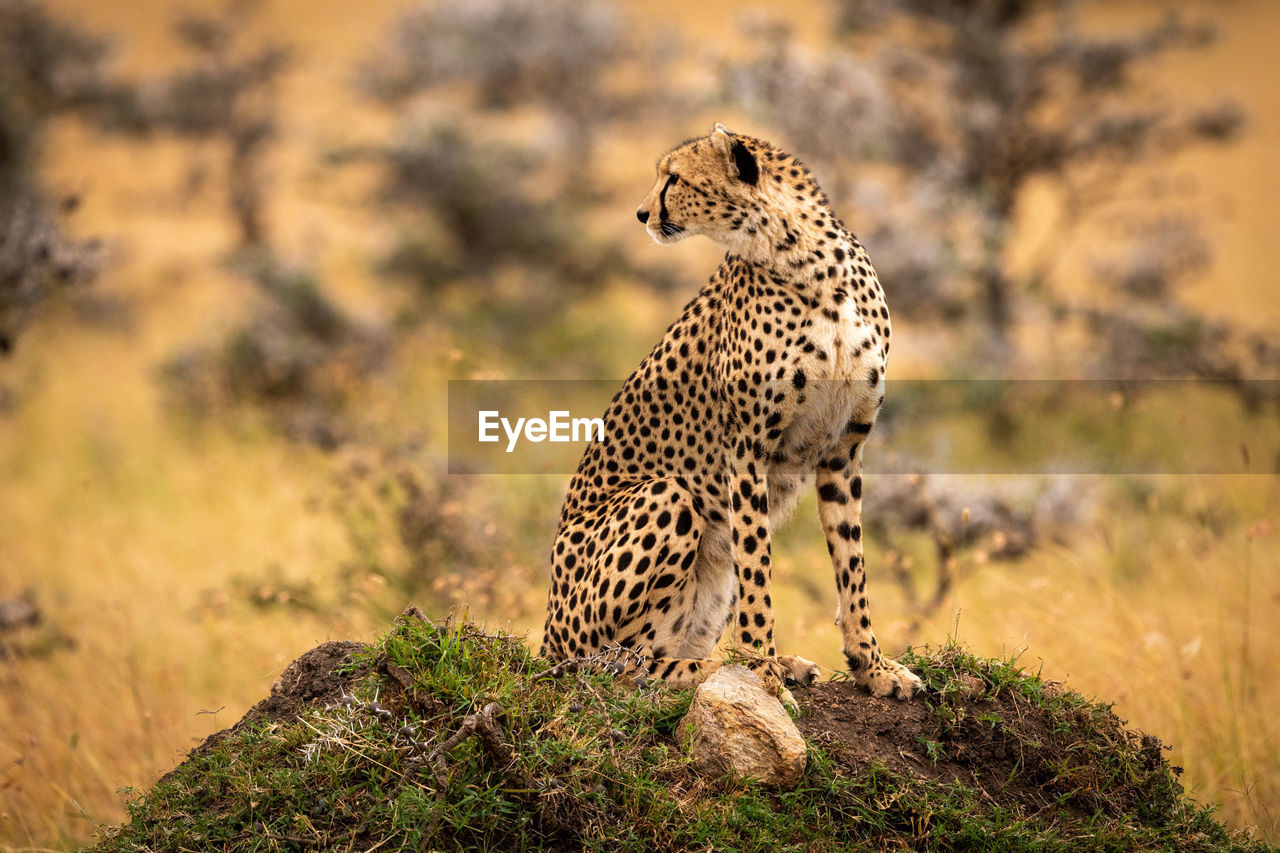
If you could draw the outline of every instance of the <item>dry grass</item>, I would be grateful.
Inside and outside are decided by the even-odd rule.
[[[34,588],[47,623],[16,639],[25,647],[56,631],[74,645],[0,664],[0,714],[6,721],[0,748],[0,837],[11,843],[44,844],[83,839],[94,823],[120,817],[120,786],[147,784],[203,736],[231,722],[266,690],[277,671],[317,641],[367,630],[346,618],[316,618],[282,610],[262,610],[225,598],[228,579],[278,565],[287,577],[303,579],[314,566],[326,564],[341,541],[334,522],[308,507],[308,496],[323,485],[326,469],[314,455],[249,432],[234,436],[212,431],[194,437],[161,418],[147,364],[132,363],[125,341],[93,335],[74,340],[30,340],[31,348],[59,354],[41,365],[40,391],[15,415],[0,422],[0,543],[0,589],[7,594]],[[217,717],[198,713],[226,706]]]
[[[347,549],[343,529],[318,501],[331,484],[332,460],[274,437],[250,417],[227,430],[192,427],[165,415],[157,393],[156,368],[179,346],[229,326],[251,292],[209,263],[228,245],[228,230],[200,207],[179,208],[173,195],[186,159],[163,144],[130,148],[67,129],[48,143],[58,185],[87,191],[80,225],[119,236],[129,253],[98,287],[143,305],[130,334],[83,328],[57,316],[32,328],[17,359],[0,360],[0,383],[23,391],[22,408],[0,421],[0,597],[33,588],[49,623],[20,640],[57,646],[48,653],[0,663],[0,846],[71,847],[123,815],[121,787],[148,785],[205,735],[236,720],[296,654],[326,638],[371,639],[384,621],[325,585]],[[1065,546],[1044,547],[1016,566],[960,565],[964,579],[936,618],[908,637],[898,592],[875,569],[885,558],[869,541],[877,627],[887,647],[942,642],[951,633],[985,656],[1025,648],[1023,664],[1043,660],[1046,675],[1116,704],[1120,716],[1172,743],[1186,782],[1203,801],[1221,801],[1228,824],[1256,826],[1280,840],[1280,727],[1272,710],[1280,704],[1280,623],[1273,617],[1280,602],[1280,487],[1273,476],[1184,479],[1156,484],[1150,502],[1118,497],[1100,521]],[[352,215],[353,189],[304,174],[319,141],[290,138],[279,181],[292,189],[275,212],[294,226],[281,231],[287,253],[317,256],[353,303],[371,286],[364,252],[378,233]],[[1229,249],[1230,286],[1209,280],[1198,299],[1205,305],[1222,291],[1248,316],[1274,317],[1276,301],[1268,276],[1272,217],[1257,204],[1275,185],[1244,169],[1247,161],[1272,169],[1278,110],[1262,114],[1247,151],[1230,163],[1236,209],[1255,226],[1232,229],[1230,216],[1215,224]],[[779,554],[779,629],[781,644],[830,666],[839,664],[838,636],[830,623],[829,571],[811,506],[802,506]],[[314,127],[341,127],[343,98],[307,98],[317,85],[341,92],[337,70],[373,39],[393,2],[318,32],[330,14],[306,14],[299,36],[313,53],[290,87],[290,105]],[[389,389],[408,414],[441,421],[443,360],[421,341],[422,359]],[[228,593],[234,580],[269,575],[288,584],[314,583],[322,611],[258,606]],[[488,484],[509,503],[531,495],[554,523],[557,486],[515,478]],[[132,27],[130,6],[68,0],[57,5],[100,22]],[[668,11],[715,18],[734,4],[667,4]],[[659,328],[667,313],[629,304],[631,321]],[[649,180],[648,150],[620,180]],[[139,26],[143,49],[159,40],[162,21]],[[1265,0],[1242,7],[1264,23],[1275,15]],[[544,592],[530,589],[523,612],[538,615]],[[530,539],[526,561],[540,560],[548,542]],[[472,611],[476,618],[503,625],[508,614]],[[511,627],[536,632],[541,616],[531,615]],[[713,251],[688,248],[704,270]],[[1246,47],[1269,30],[1244,27]],[[874,483],[868,483],[868,513],[875,513]],[[627,201],[618,218],[632,227]]]

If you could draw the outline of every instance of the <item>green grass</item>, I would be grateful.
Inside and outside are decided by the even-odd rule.
[[[929,685],[924,699],[937,726],[930,739],[942,755],[970,725],[998,728],[1010,723],[985,708],[1041,709],[1045,741],[1024,747],[1050,750],[1061,776],[1042,783],[1059,801],[1033,811],[954,782],[911,778],[875,764],[858,768],[840,760],[839,744],[811,742],[808,768],[799,789],[782,793],[727,779],[700,778],[673,736],[693,691],[633,690],[608,675],[579,671],[556,678],[531,679],[546,668],[516,637],[489,633],[470,622],[435,624],[404,617],[360,662],[353,697],[284,724],[267,724],[233,733],[203,749],[130,805],[130,823],[101,830],[100,850],[468,849],[715,850],[908,849],[939,850],[1269,850],[1226,831],[1207,809],[1185,799],[1170,769],[1142,736],[1127,732],[1107,707],[1043,682],[1011,661],[981,660],[954,646],[904,658]],[[498,750],[481,737],[464,737],[437,756],[437,748],[492,702],[497,704]],[[1029,762],[1018,772],[1042,772],[1043,762]]]

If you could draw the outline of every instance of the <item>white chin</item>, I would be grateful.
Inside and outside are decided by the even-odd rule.
[[[681,241],[687,238],[690,234],[687,230],[683,230],[673,233],[668,233],[658,230],[650,230],[649,232],[655,242],[660,245],[670,245]]]

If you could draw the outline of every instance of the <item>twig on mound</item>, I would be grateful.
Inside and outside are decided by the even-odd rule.
[[[404,609],[396,621],[402,624],[408,624],[409,620],[415,618],[419,621],[430,625],[435,624],[416,604],[410,603]]]
[[[442,795],[447,786],[447,767],[444,760],[447,753],[470,737],[476,737],[484,750],[495,763],[500,771],[511,781],[513,788],[533,793],[557,787],[554,778],[541,786],[518,763],[513,749],[507,742],[497,717],[504,711],[497,702],[491,702],[481,710],[466,717],[456,732],[429,753],[427,759],[434,769]],[[556,814],[553,803],[539,797],[538,805],[543,824],[549,830],[555,832],[566,832],[569,828],[562,818]]]
[[[569,668],[571,664],[575,670],[578,662],[576,660],[558,664],[537,673],[530,677],[530,682],[536,682],[544,679],[553,678],[557,678],[568,672],[573,671]]]
[[[437,778],[443,786],[447,781],[447,768],[444,761],[444,756],[455,747],[472,736],[477,737],[487,752],[505,769],[514,757],[511,747],[505,742],[495,718],[503,710],[497,702],[491,702],[480,711],[467,716],[457,731],[428,754],[428,760],[435,770]]]
[[[548,678],[558,678],[566,674],[573,674],[583,668],[594,669],[620,676],[628,670],[628,662],[638,675],[645,677],[649,676],[648,656],[629,648],[612,644],[592,654],[563,660],[552,666],[531,676],[529,682],[536,682]]]

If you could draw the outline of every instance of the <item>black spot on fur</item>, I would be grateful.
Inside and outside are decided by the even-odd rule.
[[[837,484],[831,483],[825,483],[818,489],[819,498],[825,502],[833,502],[841,504],[847,503],[847,497]]]

